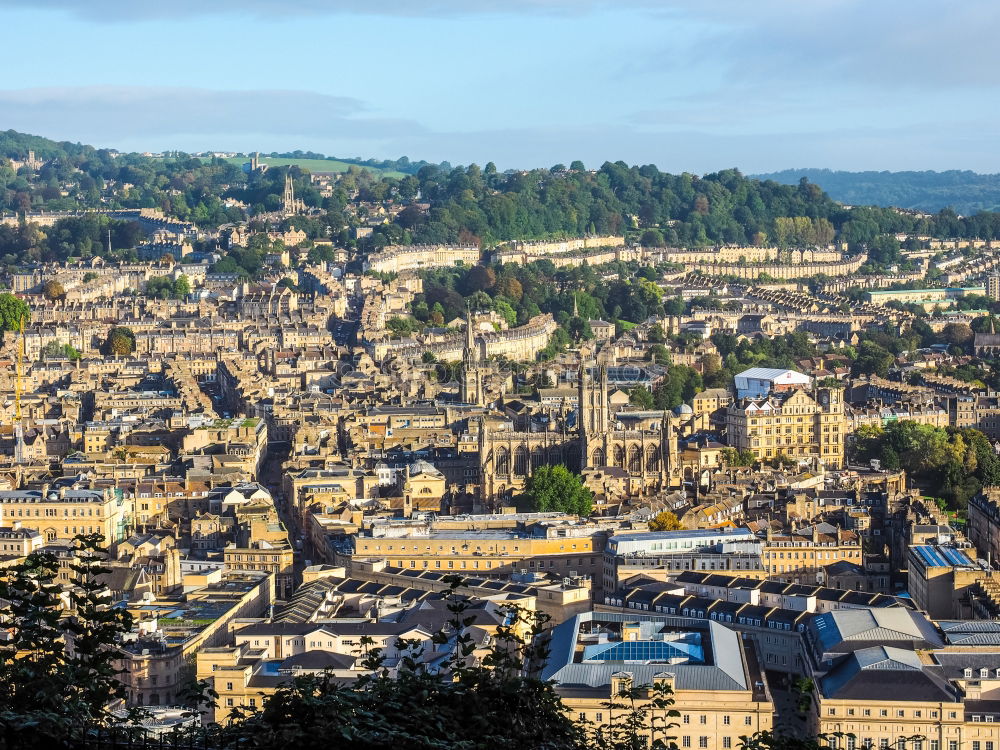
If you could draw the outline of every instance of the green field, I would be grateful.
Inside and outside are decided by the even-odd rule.
[[[336,160],[313,159],[275,158],[261,156],[260,163],[276,167],[296,165],[313,173],[321,172],[332,173],[346,172],[352,164]],[[406,175],[400,172],[389,170],[381,170],[370,167],[361,167],[388,177],[400,178]],[[247,162],[250,158],[234,157],[226,160],[237,165],[241,165]]]

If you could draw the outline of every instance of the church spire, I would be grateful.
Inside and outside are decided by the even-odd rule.
[[[467,304],[466,327],[466,336],[464,358],[467,364],[471,362],[478,361],[474,331],[473,317],[471,312],[471,308]]]

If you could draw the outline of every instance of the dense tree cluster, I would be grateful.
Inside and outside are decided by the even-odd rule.
[[[136,341],[134,332],[129,328],[121,326],[116,326],[110,330],[104,346],[104,353],[113,356],[127,356],[133,353],[135,350]]]
[[[825,169],[794,169],[757,176],[763,179],[772,179],[780,183],[795,184],[803,177],[822,185],[835,200],[852,205],[866,205],[897,206],[907,209],[934,212],[948,206],[963,215],[970,215],[980,211],[997,211],[1000,207],[1000,174],[978,174],[969,170],[887,172],[850,172]]]
[[[969,499],[983,487],[1000,483],[1000,460],[986,436],[980,431],[973,429],[940,428],[911,421],[890,422],[886,427],[867,425],[860,427],[854,434],[855,461],[867,462],[876,459],[884,469],[903,469],[936,496],[944,498],[953,509],[965,509]]]
[[[0,259],[4,264],[11,265],[27,261],[51,261],[84,260],[94,257],[136,260],[135,254],[129,251],[142,242],[144,235],[138,222],[117,220],[94,214],[85,216],[62,219],[43,231],[32,225],[16,227],[0,224]]]
[[[592,510],[593,494],[584,486],[581,478],[562,465],[540,466],[534,470],[529,478],[525,491],[524,500],[532,512],[544,512],[557,511],[584,517],[589,516]]]
[[[183,300],[190,294],[191,290],[190,282],[186,275],[181,274],[176,279],[169,276],[162,276],[152,277],[147,280],[145,290],[146,296],[155,299],[174,299]]]
[[[18,331],[22,324],[26,325],[30,320],[30,309],[25,301],[9,293],[0,293],[0,330],[5,331]]]
[[[73,570],[74,585],[65,589],[60,580],[60,560],[50,552],[35,552],[16,565],[6,568],[0,575],[0,627],[6,635],[0,642],[0,748],[66,747],[85,727],[110,723],[112,702],[126,699],[127,690],[118,678],[116,643],[131,626],[131,615],[124,609],[110,607],[111,597],[101,577],[111,570],[104,565],[108,552],[100,546],[100,536],[81,536],[74,541],[77,559],[68,566]],[[64,596],[72,605],[69,612],[64,610]]]

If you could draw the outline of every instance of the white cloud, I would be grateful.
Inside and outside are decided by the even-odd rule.
[[[283,90],[213,90],[177,87],[88,86],[79,88],[37,88],[0,91],[0,119],[6,127],[105,146],[116,146],[120,140],[162,141],[179,135],[221,139],[244,133],[272,136],[298,137],[302,140],[339,138],[372,142],[421,131],[421,126],[412,121],[372,116],[365,104],[355,99],[311,92]]]

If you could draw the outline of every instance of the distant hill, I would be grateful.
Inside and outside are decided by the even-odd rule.
[[[980,211],[1000,211],[1000,174],[981,174],[970,171],[952,170],[941,172],[928,171],[880,172],[871,171],[853,172],[806,168],[755,175],[758,179],[768,179],[785,184],[797,184],[803,176],[822,187],[833,199],[851,205],[870,205],[889,206],[933,212],[949,207],[963,215],[970,215]]]
[[[450,170],[451,166],[447,161],[439,165],[424,161],[412,161],[405,156],[395,160],[327,157],[323,153],[296,151],[296,152],[261,154],[261,162],[270,166],[286,166],[294,164],[313,172],[330,172],[337,173],[347,171],[350,166],[362,167],[381,175],[398,178],[407,175],[415,175],[422,167],[429,166]],[[55,141],[44,137],[8,130],[0,132],[0,157],[22,160],[32,151],[44,161],[93,153],[96,149],[92,146],[63,141]],[[248,160],[249,156],[232,158],[227,160],[239,166]],[[181,152],[170,152],[170,156],[181,156]]]

